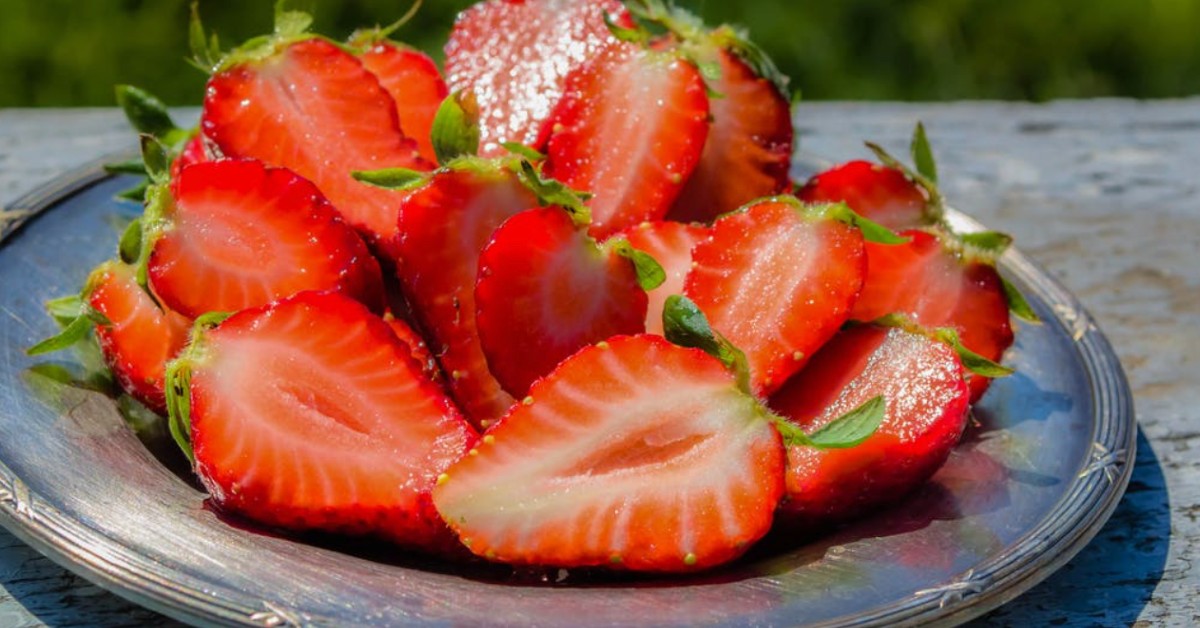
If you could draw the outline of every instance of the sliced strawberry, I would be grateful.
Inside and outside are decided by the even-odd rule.
[[[969,395],[962,364],[952,348],[941,342],[909,331],[860,325],[840,332],[812,358],[808,365],[770,399],[770,407],[806,430],[819,428],[871,398],[882,395],[886,401],[886,415],[877,431],[853,449],[819,449],[793,446],[788,448],[787,495],[780,511],[787,517],[810,526],[834,523],[893,502],[921,484],[941,466],[962,434],[966,421]]]
[[[172,161],[170,173],[172,178],[176,178],[182,169],[186,167],[194,164],[207,162],[212,160],[207,147],[207,142],[201,133],[197,131],[191,137],[184,145],[178,156]]]
[[[665,281],[658,287],[648,292],[649,299],[644,329],[649,333],[663,335],[662,319],[664,302],[669,296],[683,293],[685,280],[692,267],[692,249],[709,235],[709,229],[703,226],[670,221],[644,222],[617,235],[626,238],[633,248],[649,253],[662,267],[665,274]]]
[[[526,402],[518,405],[486,435],[477,450],[450,468],[433,493],[437,510],[472,552],[487,559],[509,563],[569,567],[593,565],[640,571],[686,571],[702,569],[736,558],[767,531],[782,491],[783,451],[781,440],[754,399],[739,389],[733,376],[716,360],[701,351],[675,346],[658,336],[617,337],[578,352],[533,386]]]
[[[409,355],[421,365],[423,373],[432,381],[440,382],[442,375],[436,360],[423,337],[418,333],[405,321],[388,312],[383,317],[398,339],[408,347]]]
[[[898,169],[859,160],[846,163],[813,176],[795,194],[803,201],[814,203],[844,202],[861,215],[893,229],[909,229],[929,224],[927,217],[927,206],[930,201],[925,191]]]
[[[576,66],[595,56],[604,43],[612,39],[604,22],[604,13],[623,15],[622,3],[616,0],[485,0],[459,14],[445,49],[447,82],[454,91],[473,91],[481,111],[481,154],[487,156],[502,155],[502,142],[533,143],[562,92],[565,76]]]
[[[845,323],[861,288],[867,268],[861,231],[836,218],[844,205],[803,206],[793,199],[781,197],[760,202],[716,221],[710,237],[693,248],[694,267],[686,280],[684,292],[707,314],[712,326],[745,352],[749,363],[752,387],[757,394],[768,395],[802,367],[809,357]]]
[[[615,246],[599,247],[563,208],[551,207],[525,211],[509,219],[495,231],[479,258],[478,279],[475,288],[476,319],[480,341],[492,373],[508,393],[522,398],[534,380],[550,372],[558,363],[580,349],[614,335],[642,333],[645,328],[647,296],[639,284],[634,264],[620,254]]]
[[[734,210],[758,198],[782,193],[787,190],[794,133],[788,99],[772,81],[759,75],[739,56],[719,45],[713,53],[720,68],[720,76],[710,80],[709,87],[721,96],[710,100],[712,126],[699,163],[670,212],[670,217],[675,220],[710,222],[720,215]]]
[[[164,189],[153,195],[144,224],[148,227],[150,249],[147,270],[153,289],[168,307],[193,318],[210,311],[232,312],[259,306],[303,290],[337,289],[381,312],[384,298],[380,267],[356,232],[344,222],[314,184],[284,168],[269,168],[254,160],[224,160],[188,166]]]
[[[265,307],[242,311],[204,333],[172,368],[172,381],[187,398],[196,471],[217,507],[267,525],[288,529],[376,535],[415,549],[448,548],[453,542],[432,507],[430,494],[438,475],[475,443],[477,437],[437,386],[429,382],[387,325],[357,302],[335,293],[306,292]]]
[[[697,68],[674,51],[653,51],[629,43],[613,41],[567,77],[564,94],[552,114],[538,143],[546,149],[545,173],[576,189],[591,192],[592,234],[599,239],[643,221],[663,218],[698,164],[709,131],[709,105],[704,82]]]
[[[894,312],[907,314],[925,327],[952,327],[958,331],[963,345],[990,360],[999,361],[1003,353],[1013,342],[1008,301],[1001,278],[987,256],[970,255],[949,236],[944,240],[928,232],[914,230],[902,233],[911,241],[898,247],[867,243],[868,270],[862,293],[849,315],[854,319],[868,321]],[[990,379],[973,375],[970,382],[973,403],[986,391]]]
[[[476,329],[474,291],[480,253],[496,228],[509,217],[539,204],[537,198],[508,168],[481,161],[478,167],[451,168],[438,171],[421,187],[411,192],[404,201],[400,210],[398,249],[402,259],[397,272],[414,312],[449,380],[451,392],[466,414],[476,425],[485,426],[502,415],[514,401],[489,372]]]
[[[187,342],[192,321],[177,313],[160,309],[149,295],[137,284],[135,267],[123,263],[108,262],[93,271],[85,291],[87,303],[95,311],[107,318],[108,324],[96,324],[95,332],[106,361],[122,389],[156,412],[165,413],[164,372],[167,361],[175,357]]]
[[[352,226],[369,236],[371,243],[387,248],[395,235],[397,210],[402,194],[361,184],[350,176],[353,171],[397,167],[426,170],[431,164],[420,158],[416,144],[401,132],[394,101],[356,57],[324,39],[308,38],[277,45],[266,55],[235,55],[209,80],[202,116],[202,132],[216,144],[225,156],[254,158],[275,166],[287,167],[316,184]]]
[[[448,89],[435,63],[428,55],[404,45],[384,40],[373,44],[359,56],[363,65],[373,74],[394,100],[402,131],[416,141],[421,156],[430,163],[437,163],[437,158],[430,139],[433,120],[439,106],[448,94]]]

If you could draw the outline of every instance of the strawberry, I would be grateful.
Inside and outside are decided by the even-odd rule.
[[[797,198],[812,203],[844,202],[857,213],[892,229],[903,230],[934,224],[940,221],[944,212],[942,199],[936,185],[937,171],[923,125],[918,123],[909,149],[917,166],[916,172],[902,164],[877,145],[866,143],[883,163],[879,165],[860,160],[851,161],[815,175],[796,191]]]
[[[63,349],[83,339],[89,330],[94,330],[105,360],[121,388],[155,412],[165,413],[164,378],[165,365],[186,345],[191,321],[180,314],[160,308],[153,299],[139,284],[135,267],[118,261],[109,261],[96,268],[89,277],[81,296],[55,300],[48,304],[52,313],[64,319],[65,327],[61,333],[28,349],[29,355],[38,355]]]
[[[998,361],[1014,339],[1009,316],[1009,302],[1004,282],[994,267],[995,254],[978,247],[961,245],[951,234],[914,230],[901,233],[910,241],[898,246],[866,245],[868,270],[860,297],[851,310],[850,317],[857,320],[869,321],[894,312],[905,313],[926,327],[952,327],[958,331],[964,345],[990,360]],[[986,390],[989,380],[985,377],[971,377],[971,402],[978,400]]]
[[[738,556],[769,529],[783,489],[783,443],[754,398],[739,388],[733,375],[718,361],[699,350],[677,347],[658,335],[621,336],[581,350],[533,385],[525,402],[517,405],[486,435],[478,448],[447,470],[434,491],[434,505],[472,553],[498,562],[566,567],[600,566],[639,571],[689,571],[707,568]]]
[[[435,63],[428,55],[405,45],[383,39],[379,39],[365,46],[359,57],[365,68],[375,76],[395,101],[396,109],[402,131],[416,141],[420,155],[429,163],[437,163],[437,158],[430,138],[434,117],[439,106],[448,94],[448,89]]]
[[[693,248],[694,267],[686,279],[684,291],[709,317],[714,328],[747,353],[754,392],[766,396],[783,384],[846,321],[867,273],[863,233],[852,225],[871,226],[873,236],[890,242],[895,236],[858,217],[842,205],[803,206],[793,197],[779,197],[761,201],[715,222],[710,237]]]
[[[166,186],[157,186],[148,193],[150,200],[142,222],[147,231],[145,237],[147,273],[153,289],[167,307],[193,318],[210,311],[230,312],[259,306],[303,290],[338,289],[382,312],[383,290],[379,266],[355,231],[343,223],[341,217],[313,184],[285,168],[268,168],[253,160],[224,160],[187,166]]]
[[[304,33],[311,18],[302,13],[283,11],[278,14],[276,33],[223,56],[200,42],[196,63],[214,71],[207,85],[201,121],[202,131],[226,157],[255,158],[271,165],[286,167],[313,182],[355,228],[359,229],[370,243],[388,252],[396,233],[396,214],[401,194],[368,186],[352,179],[351,171],[392,167],[426,170],[432,166],[418,155],[417,144],[402,132],[393,99],[356,57],[330,42]]]
[[[564,94],[551,115],[538,142],[548,154],[544,172],[571,187],[595,194],[588,204],[593,218],[591,234],[599,239],[646,220],[660,220],[670,208],[699,161],[708,133],[709,102],[699,70],[676,51],[659,51],[616,40],[598,51],[596,56],[572,72],[566,79]]]
[[[699,54],[719,70],[719,74],[708,79],[709,88],[719,96],[710,99],[712,125],[700,161],[671,210],[669,217],[676,220],[709,222],[758,198],[783,193],[789,189],[789,175],[794,133],[786,87],[787,79],[780,74],[768,57],[741,33],[730,27],[723,26],[702,37],[698,45]]]
[[[474,92],[482,113],[482,156],[502,155],[502,144],[506,142],[532,144],[561,94],[565,77],[573,68],[596,55],[603,44],[612,39],[604,21],[604,13],[612,14],[616,20],[625,19],[622,4],[616,0],[485,0],[464,11],[458,16],[445,48],[447,81],[453,91]]]
[[[478,278],[475,287],[476,320],[480,341],[491,371],[506,391],[518,398],[524,396],[533,381],[551,371],[556,364],[585,346],[619,334],[634,334],[644,332],[647,302],[634,262],[626,257],[633,254],[627,242],[614,239],[600,247],[590,238],[570,213],[558,207],[527,210],[508,219],[495,232],[479,258]]]
[[[172,179],[176,178],[185,167],[196,164],[212,161],[204,136],[196,131],[185,144],[177,157],[172,161],[170,175]]]
[[[426,332],[432,350],[448,377],[451,393],[475,425],[485,426],[502,415],[514,401],[489,372],[476,329],[474,291],[480,253],[498,226],[509,217],[538,204],[538,198],[511,170],[497,162],[474,160],[439,170],[406,196],[400,208],[397,248],[401,258],[397,273],[420,327]]]
[[[430,382],[388,326],[359,303],[340,294],[304,292],[261,308],[247,309],[223,320],[201,321],[191,347],[171,365],[168,376],[168,401],[173,428],[191,437],[180,439],[185,451],[194,454],[195,469],[216,507],[266,525],[287,529],[375,535],[418,550],[448,548],[454,544],[432,507],[429,495],[439,474],[475,443],[477,436],[437,386]]]
[[[769,399],[771,408],[803,428],[819,428],[827,421],[879,394],[886,399],[886,416],[876,432],[852,450],[818,449],[792,446],[788,448],[787,495],[780,509],[784,517],[813,527],[834,523],[893,502],[924,482],[942,465],[962,434],[966,422],[969,395],[962,363],[951,347],[935,339],[911,331],[873,326],[857,326],[840,332],[812,358],[807,366]]]
[[[685,279],[692,266],[691,250],[709,235],[709,229],[703,226],[670,221],[645,222],[621,232],[617,236],[627,239],[633,248],[646,252],[660,264],[664,271],[665,279],[660,286],[648,292],[649,299],[645,324],[646,332],[661,335],[663,331],[662,316],[664,303],[669,296],[683,292]]]

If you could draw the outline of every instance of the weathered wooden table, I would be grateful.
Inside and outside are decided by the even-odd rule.
[[[802,150],[836,161],[867,156],[860,140],[873,139],[902,154],[914,121],[925,120],[941,164],[944,190],[953,203],[991,227],[1013,233],[1021,249],[1046,267],[1081,299],[1113,343],[1129,376],[1141,429],[1136,464],[1127,494],[1099,536],[1062,570],[1015,601],[977,621],[980,625],[1044,626],[1197,625],[1200,621],[1200,573],[1192,568],[1200,558],[1200,256],[1200,99],[1146,103],[1123,101],[1058,102],[1047,105],[980,103],[928,104],[804,104],[796,112]],[[55,175],[110,152],[133,147],[134,139],[117,110],[0,110],[0,208]],[[0,626],[83,625],[95,626],[160,625],[169,621],[101,590],[50,562],[0,529]]]

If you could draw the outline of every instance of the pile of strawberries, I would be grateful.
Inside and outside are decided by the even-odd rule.
[[[486,0],[460,14],[446,49],[445,82],[428,56],[387,39],[396,27],[361,31],[344,44],[308,33],[309,15],[279,8],[273,33],[223,53],[195,19],[190,34],[196,64],[210,74],[199,129],[178,129],[160,102],[135,87],[119,88],[119,98],[143,139],[143,160],[120,169],[146,173],[145,212],[121,237],[118,258],[95,269],[80,295],[49,304],[66,329],[30,352],[57,350],[94,333],[123,390],[164,416],[217,508],[271,527],[373,536],[422,552],[524,565],[674,572],[709,568],[738,557],[775,525],[803,534],[891,503],[936,472],[964,431],[969,405],[983,394],[1012,338],[1009,310],[1032,319],[1030,308],[994,269],[1010,238],[998,233],[954,234],[944,223],[932,155],[919,125],[913,144],[914,171],[876,149],[882,164],[852,161],[794,188],[788,176],[794,136],[784,78],[741,31],[727,26],[711,29],[686,12],[654,0]]]

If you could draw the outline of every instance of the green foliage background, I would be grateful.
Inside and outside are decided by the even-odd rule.
[[[679,4],[699,10],[710,22],[728,21],[744,25],[774,57],[806,99],[883,99],[924,100],[983,98],[1044,100],[1049,98],[1110,96],[1165,97],[1200,93],[1200,0],[679,0]],[[185,64],[188,0],[0,0],[0,106],[111,105],[114,83],[132,83],[149,89],[171,104],[197,104],[202,98],[203,75]],[[319,31],[341,39],[358,26],[391,22],[408,8],[407,0],[314,0],[291,3],[315,11]],[[203,0],[200,7],[207,25],[221,34],[226,45],[269,30],[272,11],[270,0]],[[397,36],[438,55],[454,16],[471,0],[427,0],[418,17]]]

